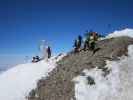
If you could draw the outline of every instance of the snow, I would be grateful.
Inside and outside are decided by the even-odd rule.
[[[105,77],[104,78],[103,73],[101,69],[96,68],[89,70],[86,69],[82,72],[86,74],[84,76],[80,75],[74,78],[73,80],[75,83],[75,96],[76,100],[92,100],[93,97],[93,100],[133,100],[133,94],[132,96],[133,90],[133,55],[133,45],[132,45],[128,47],[129,53],[128,51],[129,56],[127,57],[122,57],[121,56],[120,61],[106,61],[107,65],[105,67],[109,69],[111,72]],[[87,79],[88,76],[92,77],[94,79],[95,83],[94,85],[89,85]]]
[[[133,29],[127,28],[125,29],[120,31],[116,31],[112,33],[111,33],[106,37],[108,38],[117,37],[124,36],[128,36],[132,38],[133,38]]]
[[[99,96],[105,93],[106,93],[107,89],[108,89],[106,84],[103,82],[105,82],[103,77],[101,75],[101,71],[97,69],[94,69],[89,71],[85,69],[83,72],[87,75],[83,76],[79,76],[73,79],[73,81],[74,81],[76,82],[75,87],[75,92],[76,90],[75,94],[76,100],[92,100],[93,97],[93,100],[101,100],[103,99],[99,99]],[[92,76],[90,77],[94,78],[96,85],[88,85],[87,78],[88,76]]]
[[[103,75],[103,71],[97,68],[96,68],[89,70],[86,69],[82,72],[86,75],[80,75],[74,78],[73,80],[75,83],[75,96],[76,100],[92,100],[93,97],[93,100],[133,100],[133,94],[132,96],[133,90],[133,54],[133,45],[132,45],[128,47],[129,53],[128,51],[129,56],[128,57],[124,57],[124,56],[120,58],[120,61],[106,61],[107,65],[105,67],[109,69],[110,71],[110,72],[105,78]],[[88,76],[93,78],[95,82],[95,84],[93,85],[89,85],[88,82],[87,78]]]
[[[0,99],[3,100],[25,100],[25,98],[31,90],[35,88],[36,86],[37,81],[42,77],[44,78],[44,77],[48,76],[48,73],[52,71],[56,66],[56,62],[62,59],[65,55],[66,54],[63,54],[57,57],[54,57],[50,59],[47,61],[43,60],[37,63],[32,63],[22,64],[12,68],[11,69],[7,71],[2,73],[0,76]]]
[[[71,80],[75,82],[75,96],[76,100],[113,100],[133,100],[133,94],[132,96],[133,90],[133,45],[130,45],[128,48],[128,54],[127,58],[126,56],[121,57],[119,61],[106,61],[106,64],[105,68],[106,68],[111,72],[106,76],[102,75],[105,73],[100,69],[96,68],[94,68],[90,70],[84,69],[83,72],[85,74],[82,74],[76,77],[73,80]],[[117,37],[122,36],[126,36],[133,37],[133,29],[124,29],[126,30],[119,31],[115,31],[115,32],[108,35],[107,38]],[[88,80],[87,77],[91,77],[94,81],[96,83],[92,85],[88,84]]]

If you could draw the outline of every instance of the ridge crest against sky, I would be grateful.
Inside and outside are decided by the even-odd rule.
[[[38,48],[39,41],[43,39],[47,41],[51,46],[54,53],[57,54],[57,53],[69,51],[72,47],[73,40],[80,34],[83,36],[86,30],[90,30],[91,29],[97,32],[102,34],[106,34],[115,31],[113,30],[118,30],[126,28],[133,28],[133,12],[132,14],[133,8],[133,0],[0,0],[0,49],[0,55],[9,55],[7,54],[23,55],[25,56],[34,54],[37,55],[39,51]]]

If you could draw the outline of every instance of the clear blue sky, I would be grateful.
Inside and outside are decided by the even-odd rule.
[[[24,55],[24,56],[32,54],[36,54],[38,53],[38,49],[37,47],[41,39],[45,39],[52,47],[54,53],[64,52],[65,51],[69,51],[72,46],[73,41],[76,36],[80,34],[83,35],[86,30],[92,29],[102,34],[107,34],[105,33],[111,32],[117,29],[127,28],[125,27],[132,28],[133,26],[133,0],[0,0],[0,55]]]

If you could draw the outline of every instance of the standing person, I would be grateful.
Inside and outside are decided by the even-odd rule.
[[[82,36],[79,35],[78,38],[78,45],[79,43],[78,47],[80,48],[82,44]]]
[[[78,41],[79,40],[75,39],[74,44],[74,51],[75,53],[78,52]]]
[[[82,36],[79,35],[78,38],[78,40],[77,47],[78,50],[79,52],[82,45]]]
[[[84,43],[84,48],[83,48],[85,52],[88,48],[89,50],[89,41],[86,39]]]
[[[73,47],[76,48],[77,46],[77,39],[75,39]]]
[[[95,41],[91,41],[90,46],[90,48],[93,52],[95,50],[96,46],[96,45]]]
[[[51,57],[51,49],[49,45],[47,49],[48,59]]]
[[[85,34],[84,49],[85,50],[89,49],[90,45],[89,43],[90,43],[92,31],[90,29],[90,32],[87,31]]]
[[[98,39],[98,33],[97,32],[93,32],[92,34],[94,41],[97,41]]]
[[[95,32],[91,32],[93,33],[91,34],[89,43],[91,51],[92,50],[96,49],[95,48],[96,43],[95,42],[96,33]]]

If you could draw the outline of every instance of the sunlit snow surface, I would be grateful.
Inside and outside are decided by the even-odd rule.
[[[75,94],[76,100],[111,100],[133,100],[133,65],[133,45],[132,45],[128,47],[129,51],[129,57],[123,57],[119,60],[121,61],[107,61],[107,65],[105,67],[109,68],[111,70],[110,74],[105,77],[103,76],[103,72],[99,69],[96,68],[91,70],[86,70],[86,68],[83,72],[85,73],[85,76],[78,76],[72,80],[75,82]],[[95,83],[94,85],[89,85],[87,79],[88,76],[92,77],[94,79]]]
[[[127,28],[125,29],[120,31],[116,31],[108,35],[107,38],[115,37],[124,36],[128,36],[133,38],[133,29]]]
[[[19,65],[7,71],[2,73],[0,76],[0,100],[25,100],[25,98],[31,90],[32,88],[33,90],[36,86],[37,81],[42,77],[44,77],[48,76],[48,73],[53,70],[56,66],[56,62],[63,58],[66,55],[60,55],[60,56],[53,58],[49,59],[49,61],[44,61],[44,60],[37,63],[31,63]]]
[[[110,69],[110,73],[105,77],[103,76],[103,72],[99,69],[95,68],[90,70],[85,69],[83,72],[85,73],[85,76],[81,75],[78,76],[73,79],[73,80],[75,83],[75,96],[76,100],[133,100],[133,45],[130,45],[128,48],[128,57],[121,57],[119,61],[106,61],[107,65],[105,67],[109,69]],[[124,29],[126,30],[118,31],[117,31],[109,35],[108,37],[112,37],[125,36],[133,37],[133,30],[131,29]],[[87,79],[88,76],[92,77],[94,79],[95,83],[94,85],[89,85]]]

